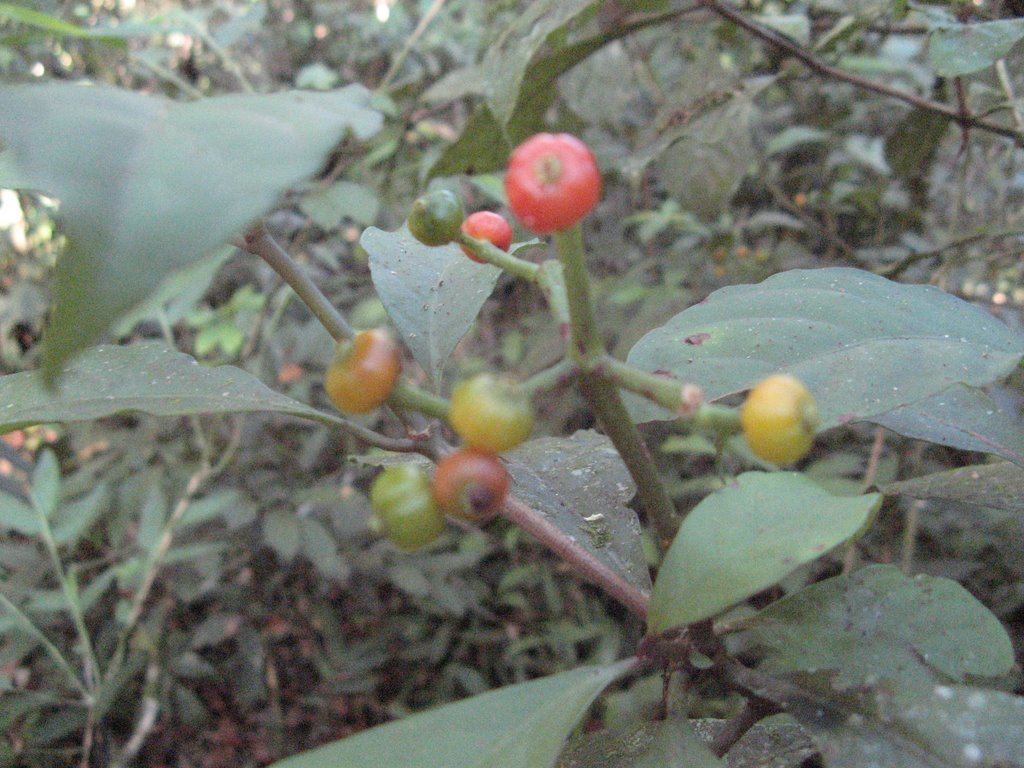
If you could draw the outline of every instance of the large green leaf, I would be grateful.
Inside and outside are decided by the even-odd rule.
[[[702,386],[710,400],[743,390],[769,374],[780,370],[800,378],[818,398],[823,428],[874,417],[941,392],[960,382],[981,387],[1010,373],[1024,354],[1024,338],[979,308],[930,286],[902,285],[863,271],[841,267],[812,270],[795,270],[774,275],[760,284],[731,286],[719,290],[640,339],[628,355],[629,362],[650,372],[661,371]],[[669,414],[646,402],[632,399],[631,410],[637,421],[666,418]]]
[[[523,89],[531,86],[526,76],[531,62],[547,43],[557,37],[561,39],[582,16],[593,11],[599,3],[594,0],[537,0],[529,5],[488,49],[482,64],[487,100],[493,113],[501,124],[508,124],[513,118]]]
[[[633,666],[635,660],[625,660],[607,666],[578,668],[568,672],[503,688],[406,718],[400,721],[368,730],[351,737],[274,764],[275,768],[363,768],[367,766],[415,766],[419,768],[546,768],[553,765],[569,733],[606,686]]]
[[[930,61],[937,75],[944,77],[953,77],[969,74],[993,65],[995,61],[1006,56],[1014,45],[1024,37],[1024,19],[1017,18],[965,25],[945,26],[934,29],[929,38],[928,52]]]
[[[886,679],[874,685],[852,688],[839,685],[829,673],[824,671],[812,674],[800,673],[768,689],[769,697],[781,704],[811,735],[818,744],[824,764],[830,768],[864,768],[868,766],[891,766],[901,768],[1023,768],[1024,756],[1024,699],[999,691],[964,686],[905,681],[896,684]]]
[[[439,383],[443,368],[455,346],[471,327],[501,273],[500,269],[488,264],[477,264],[467,259],[458,246],[429,247],[420,243],[404,228],[395,232],[386,232],[373,227],[364,231],[360,242],[369,254],[372,279],[379,296],[401,336],[415,358],[435,383]]]
[[[759,613],[749,624],[754,638],[769,649],[759,670],[773,672],[836,670],[835,683],[848,687],[883,678],[899,681],[907,679],[942,682],[963,682],[972,677],[998,677],[1008,674],[1014,665],[1014,649],[1005,629],[990,611],[955,581],[923,575],[908,578],[893,566],[873,565],[846,576],[835,577],[806,588],[775,603]]]
[[[530,441],[508,454],[508,468],[514,483],[513,492],[522,500],[545,515],[548,520],[641,592],[650,593],[651,583],[641,541],[641,530],[636,512],[627,506],[636,490],[624,463],[607,438],[594,431],[581,431],[568,438],[542,438]]]
[[[880,415],[874,416],[870,420],[905,436],[972,451],[995,454],[1024,467],[1024,421],[1020,414],[1006,411],[986,392],[975,387],[956,385],[939,393]]]
[[[72,37],[98,40],[105,43],[123,46],[127,42],[124,38],[117,34],[116,30],[79,26],[65,21],[57,17],[20,5],[8,3],[0,3],[0,19],[33,28],[58,37]]]
[[[937,499],[1024,513],[1024,468],[1009,462],[997,462],[992,464],[968,466],[889,484],[882,489],[886,495],[905,495],[920,499]]]
[[[750,472],[739,476],[734,482],[704,499],[683,521],[659,571],[652,595],[649,616],[650,631],[656,632],[708,618],[770,586],[801,565],[815,559],[858,533],[867,523],[882,500],[878,493],[857,497],[836,497],[802,474]]]
[[[58,261],[53,318],[44,340],[43,371],[50,380],[72,355],[97,340],[116,318],[146,297],[167,273],[199,257],[231,237],[274,204],[285,190],[317,170],[329,149],[351,131],[360,139],[373,135],[381,124],[381,115],[369,107],[369,93],[358,85],[327,93],[292,92],[263,95],[229,95],[192,103],[179,103],[110,88],[51,83],[35,86],[15,86],[0,89],[0,141],[17,182],[58,198],[68,248]]]
[[[817,749],[803,730],[795,723],[778,718],[757,723],[729,750],[724,761],[714,755],[706,745],[721,733],[728,723],[724,720],[703,719],[684,722],[679,716],[666,720],[642,721],[629,727],[579,734],[571,739],[559,760],[556,768],[719,768],[725,764],[730,768],[798,768],[817,754]]]
[[[64,378],[56,392],[46,389],[38,375],[32,371],[0,376],[0,433],[35,424],[90,420],[122,413],[141,412],[159,416],[175,416],[206,413],[273,412],[314,419],[328,418],[311,407],[275,392],[247,372],[230,366],[211,368],[201,367],[192,357],[168,348],[161,343],[143,343],[130,346],[99,346],[89,350],[63,372]]]

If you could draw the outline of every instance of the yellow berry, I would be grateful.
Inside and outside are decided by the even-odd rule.
[[[799,380],[789,375],[777,374],[763,379],[750,392],[741,410],[741,425],[748,444],[755,455],[766,461],[780,465],[793,463],[807,454],[811,447],[819,420],[817,405],[813,396]]]

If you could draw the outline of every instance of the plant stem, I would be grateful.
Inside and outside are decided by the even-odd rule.
[[[607,356],[599,333],[590,292],[589,276],[586,269],[581,228],[578,224],[568,230],[556,233],[554,238],[565,281],[571,325],[570,331],[569,358],[580,366],[580,388],[591,404],[599,422],[620,455],[637,487],[637,494],[649,521],[654,527],[662,544],[667,546],[676,531],[675,510],[648,450],[631,419],[614,384],[594,371],[595,366]]]
[[[340,341],[351,338],[356,333],[353,329],[300,267],[265,229],[261,223],[249,231],[238,245],[244,250],[261,258],[290,286],[334,339]]]
[[[413,385],[402,379],[396,385],[389,399],[389,403],[398,408],[413,410],[440,419],[446,419],[450,405],[445,398],[432,394]]]
[[[575,363],[564,358],[554,365],[535,374],[520,385],[522,390],[531,398],[540,392],[557,388],[564,386],[573,380],[578,374],[578,368]]]
[[[648,596],[630,584],[620,575],[598,559],[590,552],[569,537],[542,514],[517,498],[509,496],[502,510],[503,516],[528,532],[554,553],[573,566],[579,574],[599,587],[640,619],[646,621],[649,600]]]
[[[771,45],[791,55],[813,71],[821,75],[848,83],[859,88],[895,98],[918,108],[942,115],[955,122],[963,129],[977,128],[1011,139],[1018,145],[1024,144],[1024,133],[943,103],[937,102],[917,94],[840,69],[819,58],[810,51],[783,35],[753,21],[720,0],[697,0],[698,4],[710,10]]]
[[[434,0],[408,38],[403,47],[393,61],[377,89],[378,92],[386,91],[400,71],[410,52],[436,15],[440,12],[446,0]]]
[[[263,259],[295,292],[334,339],[339,342],[354,337],[355,331],[308,276],[261,224],[251,229],[241,241],[235,242],[238,247]],[[426,429],[425,422],[415,413],[402,411],[417,411],[440,418],[445,418],[448,410],[447,401],[419,389],[407,381],[403,380],[398,383],[388,402],[397,409],[397,415],[411,432],[420,432]],[[387,439],[349,422],[324,415],[317,420],[341,426],[373,445],[398,450],[416,450],[398,442],[394,448],[381,443]]]
[[[93,703],[93,696],[85,686],[75,670],[61,652],[17,605],[0,592],[0,605],[13,615],[25,632],[33,637],[68,677],[73,685],[81,694],[85,705],[91,707]]]
[[[49,555],[60,584],[81,644],[84,663],[84,678],[86,687],[90,690],[94,690],[98,682],[99,674],[99,667],[90,636],[81,611],[81,604],[76,581],[64,569],[45,510],[40,508],[32,498],[32,505],[37,515],[40,527],[39,532]]]

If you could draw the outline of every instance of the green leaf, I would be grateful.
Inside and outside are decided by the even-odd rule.
[[[956,385],[937,394],[880,415],[874,416],[870,420],[905,436],[971,451],[995,454],[1024,467],[1024,420],[1019,413],[1004,411],[988,393],[975,387]]]
[[[370,227],[363,234],[360,242],[370,256],[369,262],[373,283],[392,321],[415,358],[435,383],[440,381],[443,368],[455,346],[471,327],[484,303],[490,295],[502,270],[488,264],[477,264],[469,260],[456,245],[430,247],[420,244],[404,227],[393,233]]]
[[[80,498],[64,502],[54,515],[53,528],[53,536],[56,543],[63,546],[75,546],[108,508],[109,497],[108,486],[101,482]]]
[[[185,267],[166,276],[155,291],[116,322],[112,329],[113,336],[127,336],[137,324],[146,320],[156,320],[162,318],[172,327],[196,308],[224,263],[236,252],[233,248],[226,247],[217,250]]]
[[[972,677],[998,678],[1009,673],[1014,666],[1014,649],[1005,629],[989,610],[955,581],[923,575],[910,578],[891,565],[872,565],[848,575],[822,581],[775,602],[746,623],[754,639],[769,649],[758,670],[770,673],[835,669],[834,683],[846,687],[884,678],[899,682],[908,679],[942,682],[963,682]]]
[[[145,495],[139,517],[139,524],[136,539],[139,546],[147,552],[151,553],[156,550],[162,535],[167,517],[167,502],[159,486],[158,480],[154,478]]]
[[[515,114],[522,90],[530,85],[527,75],[530,63],[549,41],[568,32],[581,16],[593,10],[599,3],[595,0],[534,0],[487,50],[482,65],[482,73],[485,79],[485,90],[490,108],[500,124],[508,124]]]
[[[0,492],[0,530],[16,532],[28,536],[34,536],[40,532],[40,520],[36,512],[32,507],[6,492]]]
[[[660,155],[659,160],[663,182],[673,197],[684,209],[692,212],[705,221],[714,221],[722,214],[756,157],[751,128],[757,112],[751,97],[737,97],[723,106],[697,118],[687,126],[684,135]]]
[[[684,721],[677,717],[667,721],[642,721],[629,726],[581,734],[573,737],[557,763],[557,768],[704,768],[727,765],[731,768],[799,768],[817,754],[817,749],[797,724],[776,718],[761,721],[752,727],[728,753],[726,763],[715,757],[704,744],[710,743],[726,727],[726,721],[710,719]]]
[[[0,88],[0,139],[21,183],[61,199],[60,215],[69,245],[58,261],[53,316],[44,341],[43,369],[51,381],[71,356],[98,339],[114,320],[146,297],[168,273],[198,258],[237,233],[274,204],[286,189],[316,171],[327,152],[350,130],[362,139],[376,133],[382,117],[368,106],[369,94],[358,85],[327,93],[296,92],[265,95],[228,95],[187,104],[106,88],[54,82],[43,85]]]
[[[348,580],[351,570],[350,566],[344,561],[338,551],[336,540],[320,522],[311,518],[300,518],[301,544],[303,553],[317,569],[323,575],[338,581],[344,582]]]
[[[297,553],[302,542],[302,533],[298,517],[292,511],[282,510],[268,512],[263,518],[263,540],[272,547],[283,561],[290,561]]]
[[[641,338],[629,353],[628,362],[649,371],[667,371],[681,380],[699,384],[711,400],[744,390],[771,373],[784,372],[800,378],[818,399],[822,429],[846,422],[870,419],[943,391],[957,383],[984,386],[1012,372],[1024,353],[1024,339],[981,309],[930,286],[901,285],[861,270],[842,268],[781,272],[759,284],[724,287]],[[643,400],[631,399],[631,411],[637,421],[668,418],[668,414]]]
[[[826,144],[832,135],[828,132],[820,129],[802,125],[796,125],[784,129],[770,140],[765,150],[765,155],[769,157],[778,154],[783,154],[797,147],[806,144]]]
[[[380,207],[380,202],[375,192],[363,185],[348,181],[340,181],[326,189],[315,191],[303,197],[300,203],[300,209],[322,229],[329,231],[336,229],[346,218],[364,227],[376,222]]]
[[[946,117],[924,109],[915,109],[901,120],[885,141],[885,160],[896,176],[905,181],[912,181],[928,176],[940,144],[950,127],[950,120]]]
[[[383,766],[415,765],[419,768],[548,768],[553,765],[567,736],[603,689],[633,666],[634,660],[628,659],[607,666],[578,668],[571,671],[495,690],[359,733],[354,736],[273,764],[274,768],[363,768],[370,765]]]
[[[462,173],[471,174],[487,173],[503,169],[512,149],[505,131],[497,121],[486,103],[482,103],[474,109],[462,133],[456,141],[447,147],[430,169],[428,177],[448,176]]]
[[[5,20],[28,26],[59,37],[67,37],[93,39],[109,44],[124,46],[126,41],[122,37],[108,30],[102,30],[74,25],[54,16],[19,5],[0,3],[0,20]]]
[[[753,16],[754,20],[763,26],[778,32],[805,46],[810,43],[811,35],[811,29],[810,20],[805,13],[794,13],[790,14],[760,14]]]
[[[997,462],[990,464],[964,467],[888,484],[882,490],[885,495],[903,495],[926,500],[939,499],[959,503],[1020,512],[1024,512],[1024,469],[1011,462]]]
[[[941,77],[954,77],[969,74],[991,66],[999,59],[1005,57],[1017,42],[1024,38],[1024,19],[1005,19],[1001,20],[966,25],[946,26],[934,29],[929,38],[928,52],[930,61],[937,75]]]
[[[533,508],[545,514],[549,521],[643,593],[650,593],[651,583],[642,545],[640,524],[636,513],[627,505],[634,495],[634,485],[624,464],[607,437],[593,431],[580,431],[568,438],[542,438],[529,441],[508,454],[508,469],[513,481],[516,496]]]
[[[864,768],[868,766],[897,766],[901,768],[1021,768],[1024,764],[1021,736],[1024,732],[1024,699],[999,691],[968,687],[906,681],[896,685],[889,681],[858,688],[841,687],[828,672],[795,675],[771,690],[770,698],[781,704],[807,730],[820,747],[823,760],[827,768]]]
[[[40,454],[32,473],[30,498],[36,511],[45,518],[50,519],[60,503],[61,478],[59,465],[53,452],[45,448]]]
[[[122,413],[140,412],[160,416],[176,416],[201,413],[274,412],[314,419],[321,417],[318,411],[273,391],[245,371],[229,366],[207,368],[199,366],[194,359],[158,343],[143,343],[130,346],[101,346],[90,350],[64,372],[62,384],[56,392],[47,391],[34,371],[12,374],[0,378],[0,433],[35,424],[91,420]]]
[[[880,505],[882,496],[874,494],[857,497],[836,497],[802,474],[785,472],[771,473],[750,472],[739,476],[733,483],[705,498],[683,521],[659,571],[650,603],[649,626],[654,633],[709,617],[776,583],[796,568],[819,557],[860,532]]]

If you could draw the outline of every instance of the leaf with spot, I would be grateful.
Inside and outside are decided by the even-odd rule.
[[[158,343],[143,343],[129,346],[100,346],[90,349],[64,371],[57,391],[48,391],[35,371],[0,376],[0,433],[35,424],[84,421],[127,413],[145,413],[158,416],[176,416],[207,413],[274,412],[311,419],[328,418],[311,407],[273,391],[246,371],[229,366],[211,368],[200,366],[194,358]]]
[[[781,272],[758,284],[730,286],[714,292],[703,302],[687,309],[640,339],[629,353],[628,362],[650,372],[661,371],[701,386],[710,400],[742,391],[773,372],[785,372],[802,380],[819,401],[822,429],[852,421],[872,419],[906,405],[919,403],[960,383],[976,387],[990,384],[1014,370],[1024,353],[1024,338],[981,309],[930,286],[902,285],[861,270],[841,268]],[[668,418],[670,414],[634,397],[629,404],[636,421]]]
[[[957,685],[883,680],[872,685],[849,687],[839,684],[830,672],[800,673],[772,681],[758,692],[779,704],[807,730],[819,747],[826,768],[864,768],[868,766],[897,766],[901,768],[1024,768],[1024,699],[999,691]]]
[[[819,582],[775,602],[744,624],[751,640],[767,649],[758,670],[771,673],[802,671],[835,670],[834,683],[852,687],[876,679],[963,682],[978,678],[998,678],[1009,673],[1014,665],[1014,651],[1009,636],[995,615],[955,581],[923,575],[908,577],[891,565],[872,565],[850,574]]]
[[[363,234],[360,242],[370,256],[369,263],[374,286],[391,319],[413,356],[435,383],[439,384],[444,366],[456,345],[471,327],[484,303],[492,292],[501,270],[489,264],[478,264],[468,259],[457,245],[430,247],[419,243],[404,227],[393,233],[370,227]]]
[[[580,431],[568,438],[543,438],[531,440],[508,454],[508,469],[513,481],[513,493],[524,502],[542,513],[566,535],[620,575],[633,586],[645,594],[650,592],[651,583],[641,543],[641,530],[637,514],[627,505],[634,495],[635,487],[624,464],[607,437],[593,431]]]

